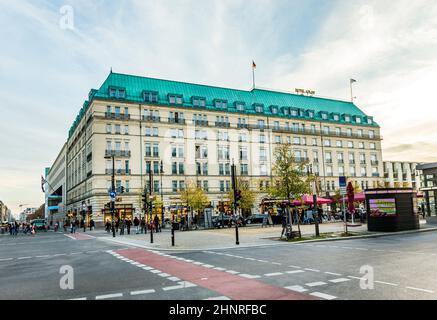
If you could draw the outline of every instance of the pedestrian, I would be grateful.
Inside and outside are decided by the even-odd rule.
[[[120,221],[119,218],[117,218],[115,224],[116,231],[117,233],[120,225]]]
[[[139,234],[139,228],[140,222],[138,218],[139,217],[135,217],[133,223],[135,227],[136,234]]]
[[[262,224],[262,228],[267,227],[267,214],[264,214]]]
[[[127,231],[128,235],[130,235],[130,231],[132,223],[132,222],[130,218],[127,220]]]
[[[286,223],[286,219],[285,215],[282,215],[281,221],[282,225],[281,240],[286,230],[287,225]]]
[[[147,233],[146,225],[146,221],[144,216],[141,220],[141,224],[140,222],[141,228],[141,233],[142,235],[145,231]]]
[[[198,230],[198,219],[197,215],[194,215],[193,220],[193,228],[196,230]]]
[[[154,220],[155,228],[156,232],[160,232],[159,223],[159,219],[157,215],[156,214]]]

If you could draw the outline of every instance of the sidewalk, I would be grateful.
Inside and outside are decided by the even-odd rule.
[[[116,239],[110,234],[99,232],[99,239],[107,241],[113,241],[122,244],[138,246],[149,249],[182,251],[185,250],[208,250],[234,248],[236,247],[236,232],[235,228],[227,228],[223,229],[204,230],[194,231],[175,231],[175,246],[171,247],[171,234],[170,230],[165,230],[161,233],[153,233],[154,243],[150,244],[150,233],[135,235],[135,234],[120,236],[117,234]],[[269,246],[275,246],[281,243],[271,240],[280,237],[282,230],[282,226],[264,227],[239,228],[239,233],[240,247]],[[325,224],[320,224],[320,233],[340,233],[344,231],[344,223],[327,223]],[[301,225],[301,230],[302,236],[311,236],[315,234],[315,225]],[[367,230],[367,224],[352,229],[356,232],[363,232]],[[297,226],[293,226],[293,230],[297,231]]]

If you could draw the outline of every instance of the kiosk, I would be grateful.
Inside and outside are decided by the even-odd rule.
[[[398,189],[369,189],[365,191],[368,222],[368,231],[389,232],[393,232],[409,230],[415,230],[420,229],[419,216],[417,202],[417,194],[412,188],[402,188]]]

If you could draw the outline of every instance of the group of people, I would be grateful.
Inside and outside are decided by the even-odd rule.
[[[78,219],[66,219],[63,224],[64,232],[67,232],[67,228],[69,228],[71,234],[77,233],[76,232],[77,228],[84,228],[85,224],[85,222],[83,219],[79,221]],[[95,223],[93,219],[91,219],[88,225],[90,231],[91,231],[95,229]],[[55,228],[55,233],[59,227],[59,223],[57,222],[56,221]]]
[[[120,233],[120,235],[124,235],[126,231],[128,235],[130,235],[132,226],[135,226],[135,234],[142,234],[147,233],[147,230],[151,230],[153,228],[154,232],[161,232],[161,226],[160,221],[157,215],[156,215],[152,223],[147,223],[146,217],[143,217],[140,219],[136,216],[133,221],[129,218],[121,219],[117,218],[114,223],[115,232]],[[105,224],[105,229],[109,234],[112,229],[112,223],[108,218]]]
[[[36,232],[36,228],[29,223],[25,222],[21,223],[19,223],[16,221],[14,222],[8,223],[7,228],[11,236],[17,236],[20,232],[20,231],[24,234],[35,234]]]

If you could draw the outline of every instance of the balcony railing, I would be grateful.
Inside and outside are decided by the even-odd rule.
[[[209,126],[209,122],[204,120],[193,120],[193,124],[196,126]]]
[[[145,156],[145,158],[159,158],[159,153],[152,153],[154,154],[150,153],[146,153]]]
[[[330,164],[334,163],[333,162],[332,159],[325,159],[325,163]]]
[[[379,161],[375,160],[372,160],[371,163],[373,165],[379,165]]]
[[[105,114],[105,118],[110,119],[127,120],[131,119],[130,118],[130,114],[112,113],[106,112]]]
[[[338,164],[344,164],[344,159],[338,159]]]
[[[116,175],[123,175],[121,176],[127,175],[131,175],[131,169],[125,170],[127,169],[116,169],[114,173]],[[113,174],[113,170],[111,169],[106,169],[105,171],[106,175],[111,175]]]
[[[360,164],[366,164],[366,160],[360,160]]]
[[[131,157],[131,151],[129,150],[106,150],[105,152],[105,156],[108,157],[113,157],[111,156],[118,157]]]
[[[142,121],[155,122],[161,122],[161,117],[159,116],[153,116],[147,115],[149,116],[143,115],[142,119],[144,120]]]
[[[215,126],[218,127],[223,127],[228,128],[230,127],[230,123],[224,122],[215,122]]]
[[[180,124],[184,125],[186,123],[185,120],[186,119],[177,118],[179,119],[173,118],[168,118],[168,123]]]
[[[372,173],[372,177],[380,177],[380,174],[378,173]]]

